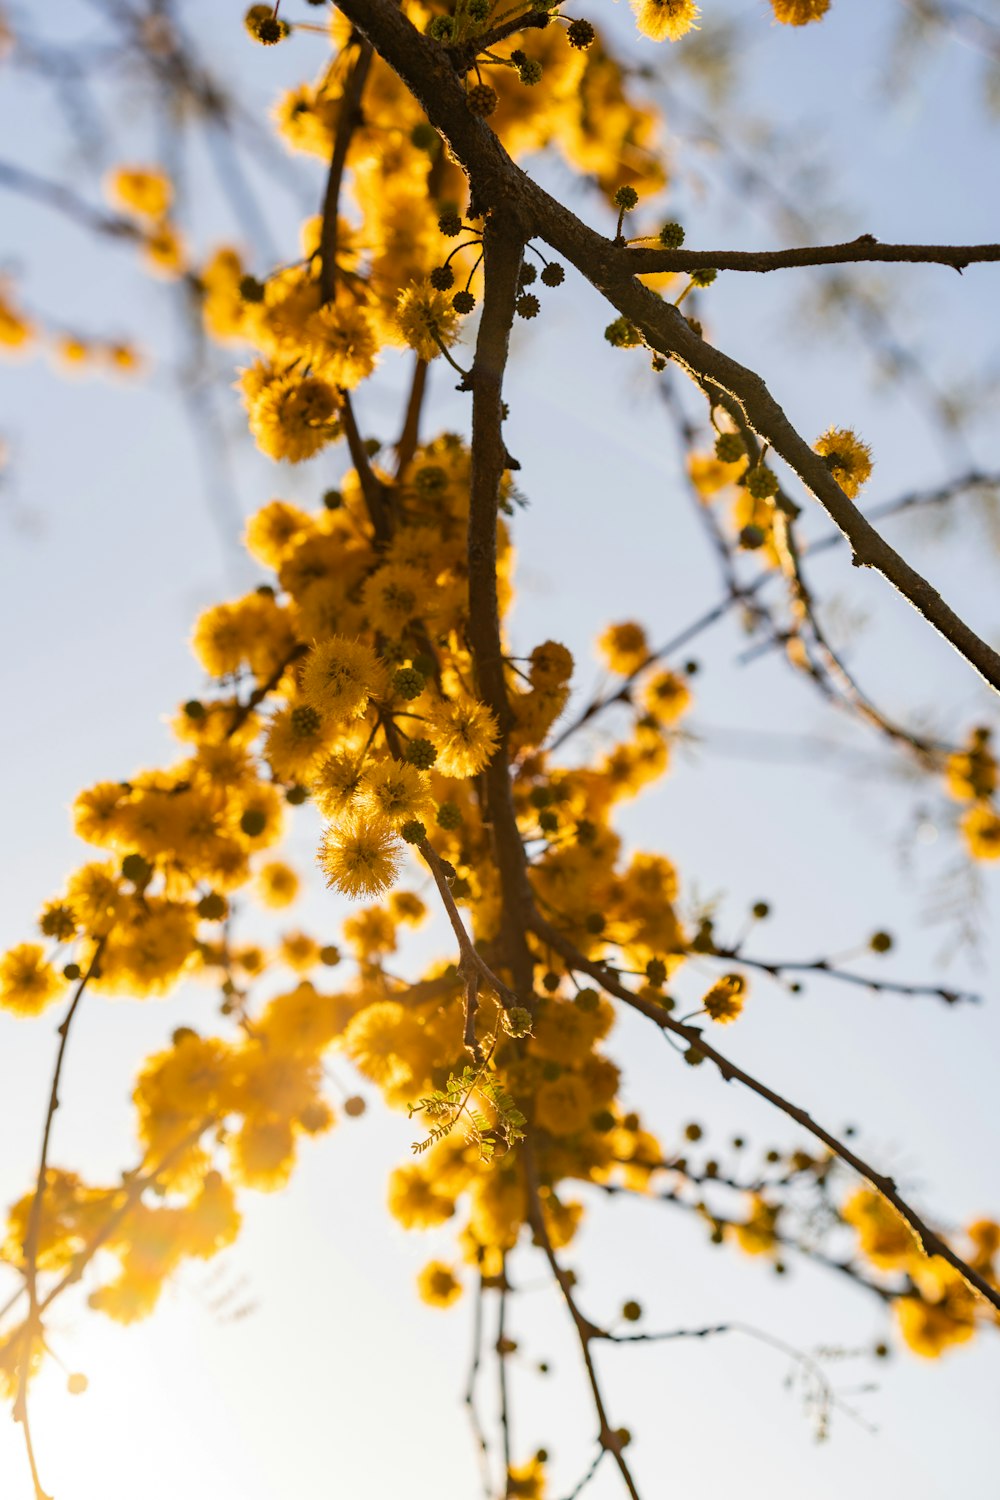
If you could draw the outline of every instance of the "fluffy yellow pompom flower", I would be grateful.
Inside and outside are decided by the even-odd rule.
[[[333,636],[314,647],[303,667],[301,683],[302,695],[318,712],[336,723],[345,723],[362,716],[366,711],[370,698],[379,694],[385,687],[385,674],[381,663],[372,648],[364,642],[339,636]]]
[[[341,817],[360,792],[364,776],[364,770],[360,758],[339,752],[328,757],[319,768],[309,787],[321,815],[332,820]]]
[[[390,757],[374,765],[365,775],[362,789],[365,803],[375,816],[397,825],[412,819],[419,819],[429,812],[433,805],[425,775],[414,766]]]
[[[45,960],[43,947],[36,944],[24,943],[14,946],[0,957],[0,1007],[20,1015],[36,1015],[57,998],[65,988],[64,982]]]
[[[461,778],[474,776],[485,767],[497,746],[499,733],[495,717],[486,706],[470,697],[445,703],[430,716],[427,728],[428,736],[439,751],[435,769],[446,775]]]
[[[706,994],[702,1003],[704,1009],[713,1021],[725,1024],[737,1019],[743,1009],[746,987],[745,979],[740,974],[726,974]]]
[[[507,1492],[514,1500],[544,1500],[546,1489],[546,1479],[543,1459],[537,1454],[525,1464],[510,1467],[508,1471]]]
[[[2,287],[0,287],[0,348],[7,350],[23,350],[34,338],[35,330],[29,319],[14,307],[12,303],[4,296]]]
[[[256,892],[262,904],[273,909],[281,909],[293,903],[299,893],[300,883],[297,873],[288,865],[280,861],[272,861],[262,866],[257,873]]]
[[[286,1185],[295,1163],[295,1142],[291,1124],[287,1120],[245,1120],[242,1126],[229,1140],[230,1157],[235,1178],[241,1184],[262,1191],[273,1191]]]
[[[644,629],[636,622],[622,622],[608,627],[598,640],[598,646],[604,659],[611,670],[622,675],[629,675],[641,667],[649,655],[649,645]]]
[[[313,521],[307,512],[297,506],[281,500],[273,500],[259,510],[248,520],[244,536],[245,546],[252,556],[267,567],[277,569],[283,561],[286,553],[297,538],[309,534],[314,528]]]
[[[429,282],[411,284],[400,293],[396,314],[397,325],[404,342],[427,362],[440,355],[442,345],[449,346],[455,341],[459,328],[459,316],[452,304],[450,295],[432,287]]]
[[[337,304],[324,306],[309,318],[305,327],[305,340],[314,366],[318,374],[335,386],[352,389],[373,372],[378,346],[374,330],[363,310],[347,297],[338,297]]]
[[[397,637],[420,612],[420,605],[430,597],[432,586],[431,580],[423,575],[419,569],[410,565],[389,563],[369,576],[362,591],[362,600],[373,628]]]
[[[288,374],[278,374],[259,363],[242,373],[240,385],[247,410],[249,427],[260,449],[271,458],[296,463],[311,457],[339,433],[337,397],[333,387],[324,380],[311,376],[303,378]]]
[[[401,853],[399,842],[391,826],[382,820],[354,818],[345,824],[327,829],[321,842],[318,858],[329,886],[352,898],[375,898],[391,886],[397,876]]]
[[[573,673],[574,660],[570,650],[558,642],[549,640],[534,648],[531,654],[529,672],[529,679],[533,688],[543,691],[550,691],[561,687],[569,681]]]
[[[869,478],[873,468],[870,447],[862,441],[849,429],[830,428],[814,445],[815,451],[825,458],[831,473],[849,498],[854,498]]]
[[[749,1216],[744,1223],[729,1225],[729,1233],[744,1253],[751,1255],[769,1254],[776,1245],[776,1226],[779,1213],[778,1207],[755,1195],[751,1199]]]
[[[978,804],[970,809],[962,818],[960,826],[970,854],[974,859],[985,860],[993,860],[1000,859],[1000,815],[989,804]]]
[[[420,1167],[407,1165],[394,1170],[390,1177],[388,1199],[389,1210],[393,1217],[406,1228],[429,1228],[442,1224],[454,1215],[455,1207],[453,1200],[438,1190]]]
[[[700,9],[694,0],[631,0],[638,28],[641,33],[655,41],[671,40],[676,41],[692,29],[697,29],[696,24],[700,15]]]
[[[449,1307],[462,1296],[462,1287],[451,1268],[440,1261],[431,1261],[418,1273],[417,1284],[421,1299],[430,1306]]]
[[[831,0],[771,0],[772,6],[776,20],[783,24],[795,26],[802,26],[821,19],[830,9]]]
[[[875,1266],[886,1270],[906,1267],[915,1259],[920,1260],[920,1250],[912,1231],[906,1222],[880,1194],[869,1188],[860,1188],[841,1207],[842,1218],[858,1232],[860,1250]]]
[[[670,723],[680,718],[690,705],[691,697],[685,678],[668,670],[657,674],[644,685],[642,696],[643,706],[661,723]]]
[[[123,211],[153,220],[163,220],[171,206],[173,197],[172,186],[167,176],[161,170],[138,167],[121,167],[111,173],[105,184],[105,189],[110,202]]]

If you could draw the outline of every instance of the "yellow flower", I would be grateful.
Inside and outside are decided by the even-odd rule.
[[[237,1237],[241,1223],[241,1217],[236,1207],[235,1196],[231,1187],[217,1170],[206,1173],[200,1190],[181,1214],[178,1225],[181,1240],[185,1253],[199,1258],[208,1259],[233,1242]]]
[[[353,817],[343,824],[330,826],[323,835],[318,856],[329,886],[352,898],[378,896],[392,885],[397,875],[401,854],[401,847],[392,826],[381,820]]]
[[[162,220],[170,209],[173,197],[172,186],[166,174],[156,168],[128,167],[119,167],[110,174],[105,185],[107,196],[113,205],[127,212],[153,220]]]
[[[122,902],[122,898],[114,866],[110,863],[91,862],[82,866],[67,881],[67,901],[78,920],[90,935],[99,936],[107,932],[116,919]]]
[[[36,944],[24,943],[14,946],[0,957],[0,1007],[20,1015],[36,1015],[60,996],[65,988],[65,982],[46,961],[43,948]]]
[[[585,1129],[593,1112],[589,1092],[583,1080],[571,1074],[565,1074],[561,1078],[540,1084],[535,1099],[535,1122],[551,1134],[559,1137],[575,1135]]]
[[[290,932],[282,936],[279,949],[280,958],[287,966],[300,973],[307,973],[320,963],[320,945],[314,938],[303,932]]]
[[[359,756],[338,752],[328,757],[319,768],[309,785],[313,798],[320,812],[324,817],[335,820],[341,817],[360,793],[365,774],[363,764]]]
[[[571,680],[574,664],[574,659],[570,651],[561,643],[549,640],[534,648],[530,657],[529,677],[532,687],[544,692],[560,688]]]
[[[295,1163],[295,1141],[291,1122],[277,1119],[248,1119],[230,1139],[229,1146],[234,1175],[237,1181],[247,1186],[264,1191],[272,1191],[284,1186],[289,1178]]]
[[[259,900],[267,907],[274,909],[284,908],[293,903],[299,893],[300,881],[296,872],[286,863],[279,861],[273,861],[261,866],[257,873],[256,892]]]
[[[714,454],[704,454],[694,453],[689,456],[687,466],[692,483],[703,500],[708,500],[725,488],[735,483],[746,467],[747,461],[744,456],[733,462],[722,461]]]
[[[870,447],[862,441],[849,429],[829,428],[814,445],[815,451],[825,458],[831,474],[850,499],[854,498],[870,476],[873,468]]]
[[[859,1237],[859,1246],[864,1255],[875,1265],[883,1269],[893,1269],[908,1265],[914,1258],[921,1259],[920,1251],[911,1229],[898,1213],[880,1194],[869,1188],[860,1188],[842,1206],[841,1213],[844,1220],[855,1228]]]
[[[971,856],[976,859],[985,860],[994,860],[1000,858],[1000,815],[989,804],[981,803],[972,807],[961,819],[960,826]]]
[[[0,285],[0,349],[23,351],[35,336],[35,330],[29,319],[17,310],[4,295]]]
[[[303,342],[308,349],[315,371],[337,388],[352,389],[373,372],[378,348],[376,337],[370,321],[361,308],[349,297],[338,294],[337,303],[322,307],[306,320]]]
[[[196,961],[197,915],[194,908],[179,902],[146,896],[141,903],[133,902],[124,918],[120,918],[109,934],[100,962],[100,975],[93,983],[104,992],[141,996],[165,993]]]
[[[751,1201],[750,1215],[744,1223],[728,1225],[728,1231],[745,1253],[752,1255],[769,1254],[776,1245],[776,1224],[780,1210],[756,1195]]]
[[[997,762],[991,748],[991,731],[986,728],[976,728],[971,733],[966,750],[953,753],[947,759],[945,772],[948,791],[956,799],[962,801],[972,801],[989,798],[997,789],[998,779]]]
[[[427,916],[428,909],[423,900],[414,892],[402,891],[396,891],[389,896],[389,905],[392,915],[396,921],[415,927],[419,926]]]
[[[642,702],[647,711],[661,723],[669,723],[678,719],[690,707],[691,695],[685,678],[677,673],[667,670],[658,673],[645,683],[642,690]]]
[[[439,1261],[431,1261],[418,1273],[417,1282],[420,1298],[429,1305],[443,1308],[450,1306],[461,1297],[462,1287],[451,1268]]]
[[[508,1471],[507,1494],[514,1500],[544,1500],[546,1489],[546,1479],[543,1458],[537,1454],[525,1464],[510,1467]]]
[[[72,806],[73,827],[77,836],[89,843],[111,849],[121,843],[124,830],[122,812],[129,796],[129,788],[119,782],[101,782],[77,795]]]
[[[437,1190],[420,1167],[408,1165],[394,1170],[389,1180],[388,1206],[393,1217],[406,1228],[430,1228],[444,1223],[454,1215],[455,1205],[451,1198]]]
[[[937,1358],[951,1345],[968,1342],[974,1335],[976,1322],[976,1298],[959,1273],[938,1256],[929,1260],[923,1259],[913,1268],[913,1278],[917,1285],[917,1294],[896,1299],[893,1306],[903,1339],[912,1351],[925,1358]]]
[[[381,818],[395,825],[414,819],[421,819],[433,806],[426,775],[412,765],[388,757],[378,763],[365,773],[362,788],[364,803],[376,818]]]
[[[736,1019],[743,1009],[746,987],[746,982],[742,975],[733,973],[723,976],[704,996],[702,1006],[713,1021],[726,1024]]]
[[[638,28],[641,33],[655,41],[667,39],[674,41],[679,39],[692,29],[697,29],[696,24],[700,15],[700,9],[694,0],[631,0]]]
[[[334,388],[326,381],[313,376],[304,377],[279,373],[258,364],[243,373],[240,383],[248,413],[249,427],[260,449],[273,459],[296,463],[312,457],[328,442],[339,435],[338,404]]]
[[[459,331],[460,319],[452,304],[451,295],[434,289],[429,282],[411,284],[400,293],[396,311],[396,322],[403,339],[423,360],[430,361],[440,354],[442,345],[447,347],[454,343]]]
[[[400,636],[411,621],[421,613],[420,604],[431,596],[431,582],[420,570],[410,565],[390,563],[379,569],[367,579],[362,592],[362,600],[372,627],[394,637]]]
[[[309,514],[297,506],[281,500],[274,500],[257,511],[248,521],[244,535],[244,544],[251,555],[266,567],[278,569],[294,541],[314,531],[314,524]]]
[[[608,627],[598,641],[599,648],[610,670],[621,675],[629,675],[642,666],[649,654],[649,644],[644,629],[636,622],[624,622]]]
[[[361,717],[367,709],[370,698],[385,690],[385,670],[372,648],[364,642],[339,636],[333,636],[315,646],[306,660],[302,671],[301,686],[304,699],[334,723],[343,723]]]
[[[772,6],[776,20],[784,24],[795,26],[801,26],[820,19],[830,10],[831,0],[771,0]]]
[[[320,993],[309,981],[303,981],[293,990],[275,997],[269,1002],[255,1027],[268,1046],[284,1051],[318,1054],[343,1030],[350,1017],[350,1003],[345,997]]]
[[[332,731],[324,722],[320,713],[310,704],[290,704],[272,715],[266,735],[264,754],[279,781],[308,783],[328,750]]]
[[[463,697],[457,700],[445,702],[430,715],[427,730],[428,737],[438,750],[435,769],[445,775],[460,778],[473,777],[487,765],[500,739],[495,717],[489,708],[472,698]]]
[[[396,1001],[381,1001],[367,1006],[352,1018],[344,1034],[345,1050],[360,1071],[374,1082],[384,1086],[393,1084],[412,1073],[404,1055],[422,1044],[417,1021]]]

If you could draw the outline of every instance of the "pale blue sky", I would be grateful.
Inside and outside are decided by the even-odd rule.
[[[70,1402],[55,1370],[39,1382],[36,1430],[48,1483],[59,1500],[281,1500],[304,1493],[370,1500],[477,1494],[473,1453],[459,1399],[466,1372],[468,1304],[438,1315],[418,1305],[411,1278],[430,1254],[449,1254],[448,1236],[403,1235],[384,1213],[384,1175],[408,1150],[412,1126],[377,1109],[309,1149],[287,1195],[246,1198],[247,1231],[223,1265],[186,1271],[149,1325],[123,1331],[75,1307],[60,1313],[57,1348],[92,1379],[88,1396]],[[728,1043],[733,1054],[833,1126],[857,1122],[864,1146],[946,1224],[1000,1210],[995,1070],[996,874],[983,872],[983,959],[936,965],[947,932],[925,920],[933,886],[959,855],[952,839],[911,843],[915,805],[940,806],[937,790],[894,776],[879,744],[830,713],[775,659],[739,667],[740,633],[728,623],[702,642],[695,723],[718,745],[676,760],[674,773],[621,819],[630,839],[676,860],[686,892],[723,893],[731,930],[762,895],[776,908],[756,951],[790,958],[845,950],[882,925],[902,939],[879,973],[973,984],[989,1003],[961,1011],[817,983],[798,1001],[760,984]],[[132,334],[156,356],[150,379],[137,385],[57,381],[42,360],[0,367],[0,425],[14,457],[0,493],[0,599],[5,632],[0,798],[0,944],[20,940],[80,852],[69,835],[66,805],[80,786],[171,754],[162,715],[202,686],[185,641],[196,610],[255,577],[204,502],[203,478],[166,370],[178,347],[169,291],[139,274],[129,249],[93,241],[49,212],[0,195],[0,265],[17,273],[28,305],[86,331]],[[520,562],[513,634],[519,649],[555,634],[577,651],[581,699],[597,673],[589,641],[608,619],[637,616],[666,639],[718,596],[712,560],[690,515],[669,433],[643,379],[643,361],[602,343],[608,312],[573,274],[514,343],[508,437],[530,505],[515,522]],[[879,1435],[836,1418],[832,1443],[816,1448],[775,1353],[734,1341],[601,1352],[613,1420],[630,1425],[642,1494],[709,1500],[736,1485],[745,1496],[951,1499],[992,1470],[999,1346],[986,1337],[930,1368],[902,1354],[874,1372],[880,1389],[855,1400]],[[764,4],[706,0],[705,9],[746,21],[750,96],[834,168],[841,232],[886,238],[996,240],[996,136],[979,109],[980,60],[956,44],[938,47],[918,89],[888,100],[879,69],[897,0],[836,0],[830,21],[800,33],[770,27]],[[743,1318],[804,1347],[870,1343],[885,1330],[875,1303],[805,1267],[784,1282],[731,1251],[710,1252],[699,1227],[664,1207],[599,1202],[573,1255],[587,1309],[603,1320],[630,1294],[642,1299],[652,1328]],[[703,307],[715,339],[761,371],[807,437],[832,423],[857,425],[876,451],[871,503],[943,475],[941,449],[920,407],[897,385],[873,393],[857,343],[805,331],[800,302],[815,272],[761,279],[723,276]],[[211,995],[195,987],[167,1003],[90,1003],[75,1034],[53,1156],[58,1162],[111,1176],[130,1160],[129,1084],[136,1062],[182,1021],[211,1025]],[[953,735],[991,708],[970,672],[886,586],[833,551],[813,568],[815,581],[869,620],[853,658],[864,683],[889,712],[931,708]],[[525,1254],[517,1273],[529,1287],[512,1318],[529,1357],[552,1359],[548,1382],[525,1369],[514,1378],[516,1453],[545,1442],[556,1456],[554,1500],[569,1489],[588,1461],[592,1424],[567,1323],[538,1258]],[[702,1119],[721,1143],[736,1128],[760,1145],[798,1143],[774,1112],[678,1061],[633,1019],[621,1022],[612,1050],[625,1067],[628,1095],[671,1145],[687,1119]],[[902,293],[901,328],[947,376],[997,363],[998,271],[896,268],[879,274]],[[32,1172],[55,1025],[0,1019],[0,1199],[21,1194]],[[322,64],[323,42],[305,36],[265,54],[242,39],[239,4],[197,6],[199,36],[253,111]],[[995,556],[969,513],[951,540],[899,525],[892,534],[987,636],[1000,635]],[[766,246],[774,240],[752,203],[721,189],[717,163],[699,156],[696,178],[681,168],[670,202],[694,245]],[[0,72],[1,153],[96,190],[38,88]],[[233,459],[239,510],[247,514],[272,495],[314,504],[341,457],[294,470],[275,467],[242,444]],[[836,736],[860,758],[852,774],[820,761],[749,759],[738,730]],[[394,437],[404,368],[392,361],[358,403],[366,431]],[[200,152],[190,162],[199,249],[233,229]],[[296,245],[298,197],[258,173],[274,239],[285,256]],[[0,1421],[0,1496],[28,1500],[19,1433]],[[83,0],[57,0],[31,22],[67,39],[94,33]],[[466,428],[467,406],[435,366],[428,426]],[[303,906],[302,925],[331,934],[340,911],[317,889]],[[135,103],[122,120],[132,160],[157,154]],[[998,465],[995,406],[970,438],[979,462]],[[221,1285],[257,1307],[238,1323],[210,1311]],[[630,37],[626,7],[604,4],[579,9]],[[315,827],[306,816],[288,852],[309,868]],[[302,207],[319,198],[320,164],[301,162]],[[620,1493],[610,1467],[589,1490],[595,1500]],[[217,404],[234,436],[242,424],[235,397]],[[871,1365],[844,1365],[844,1386],[873,1379]],[[672,67],[671,53],[638,46],[641,60]],[[701,980],[694,972],[676,988],[694,998]],[[581,195],[573,203],[597,220],[598,204]]]

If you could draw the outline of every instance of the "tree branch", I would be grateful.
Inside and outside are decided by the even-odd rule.
[[[782,249],[774,251],[691,250],[651,248],[629,245],[626,250],[629,268],[634,276],[660,272],[691,272],[708,269],[763,273],[781,269],[851,263],[889,263],[942,264],[960,272],[969,264],[1000,261],[1000,244],[984,244],[960,246],[900,244],[882,244],[868,233],[852,241],[830,245]]]
[[[389,0],[338,0],[339,7],[409,87],[470,177],[477,212],[499,207],[509,219],[516,215],[527,232],[536,233],[573,264],[617,310],[639,328],[654,349],[676,359],[698,379],[709,379],[737,398],[753,428],[793,468],[851,542],[856,565],[876,567],[991,685],[1000,692],[1000,656],[951,610],[934,588],[884,541],[837,484],[824,461],[796,431],[760,376],[706,343],[690,326],[680,311],[630,276],[632,250],[619,246],[589,228],[516,166],[486,123],[469,111],[463,89],[443,47],[419,33]]]
[[[501,928],[504,948],[516,990],[527,1005],[532,992],[533,963],[525,935],[525,915],[530,898],[524,850],[511,796],[508,749],[511,716],[506,687],[497,590],[497,524],[501,485],[509,462],[502,433],[502,388],[525,236],[516,214],[497,210],[484,225],[484,299],[472,375],[473,396],[472,441],[468,535],[469,640],[473,658],[477,691],[497,719],[499,742],[484,774],[487,818],[492,828],[503,901]]]
[[[736,1081],[773,1105],[818,1139],[880,1192],[908,1224],[925,1254],[944,1258],[965,1282],[994,1308],[1000,1312],[1000,1291],[963,1260],[944,1239],[928,1226],[914,1208],[901,1197],[893,1179],[881,1173],[810,1116],[808,1112],[732,1062],[706,1041],[700,1029],[674,1020],[659,1005],[644,999],[621,984],[609,969],[585,956],[536,910],[532,916],[532,930],[563,957],[571,969],[589,974],[607,992],[643,1014],[663,1030],[679,1037],[705,1057],[715,1063],[726,1082]]]

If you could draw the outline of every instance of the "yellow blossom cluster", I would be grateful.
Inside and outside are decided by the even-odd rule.
[[[395,455],[358,437],[350,398],[390,345],[410,349],[417,369],[451,350],[471,303],[457,301],[451,251],[460,250],[470,300],[483,223],[463,217],[465,180],[400,79],[376,56],[346,158],[352,208],[306,222],[298,258],[258,280],[230,247],[188,272],[165,175],[154,168],[119,167],[107,190],[157,270],[190,280],[210,335],[252,351],[239,382],[252,436],[271,459],[299,463],[346,438],[353,466],[314,510],[274,497],[247,521],[245,549],[266,576],[250,593],[209,606],[195,622],[190,644],[204,683],[173,715],[174,761],[85,788],[72,804],[73,829],[92,851],[39,913],[39,935],[0,954],[0,1009],[30,1017],[70,995],[164,996],[189,979],[221,995],[221,1025],[182,1025],[141,1067],[133,1091],[139,1164],[115,1185],[91,1184],[54,1166],[10,1211],[1,1257],[57,1286],[95,1264],[92,1306],[125,1323],[148,1314],[181,1261],[216,1254],[239,1232],[238,1190],[282,1187],[304,1141],[335,1124],[324,1084],[331,1053],[418,1125],[414,1155],[389,1178],[388,1211],[408,1230],[450,1229],[454,1262],[432,1259],[417,1280],[426,1303],[449,1307],[472,1275],[502,1285],[508,1253],[532,1236],[556,1252],[572,1243],[584,1218],[583,1184],[652,1195],[669,1171],[681,1172],[627,1101],[620,1069],[608,1048],[616,1006],[580,974],[639,976],[634,995],[656,1017],[675,1008],[664,986],[693,956],[725,961],[681,907],[681,878],[667,857],[627,847],[614,822],[620,805],[663,776],[691,697],[690,676],[662,659],[637,621],[613,622],[597,644],[626,712],[621,738],[561,759],[555,733],[570,700],[574,656],[556,639],[516,656],[505,632],[512,600],[511,479],[503,478],[495,534],[501,692],[488,692],[477,653],[470,585],[471,451],[459,435],[400,439]],[[549,146],[604,187],[663,184],[651,113],[630,99],[626,73],[595,37],[578,46],[552,24],[525,35],[524,62],[499,69],[490,124],[515,157]],[[843,1207],[870,1267],[907,1274],[906,1291],[892,1293],[903,1338],[921,1354],[970,1338],[981,1312],[948,1264],[927,1258],[884,1200],[866,1190]],[[295,926],[266,942],[237,935],[245,897],[278,914],[295,903],[303,877],[278,851],[290,818],[303,806],[322,822],[316,858],[330,889],[354,903],[333,941]],[[735,491],[734,523],[743,543],[776,556],[772,478],[730,431],[712,454],[693,456],[690,477],[704,499]],[[350,32],[335,14],[333,63],[279,101],[274,118],[290,148],[329,157],[348,103]],[[529,896],[577,956],[570,962],[531,924],[520,933],[529,982],[517,978],[505,942],[504,891],[488,782],[503,776],[514,838],[526,849]],[[972,852],[1000,851],[995,762],[981,731],[947,767]],[[400,978],[405,937],[442,898],[462,955]],[[745,1220],[712,1226],[750,1255],[770,1255],[781,1242],[781,1203],[763,1189],[751,1193]],[[815,446],[850,496],[871,472],[869,449],[847,429],[830,429]],[[725,1025],[744,1011],[748,981],[736,970],[697,981],[703,1025]],[[692,0],[632,0],[640,29],[655,39],[682,37],[700,15]],[[982,1220],[967,1231],[977,1269],[992,1279],[1000,1229]],[[510,1495],[543,1496],[546,1458],[541,1453],[508,1473]],[[829,0],[772,0],[777,20],[796,26],[821,17]],[[0,297],[0,342],[13,349],[31,340],[31,323]],[[20,1334],[0,1333],[0,1383],[15,1390]],[[445,5],[404,0],[403,10],[424,31],[447,14]],[[268,42],[276,17],[254,6],[250,33]],[[683,1026],[688,1063],[704,1062],[699,1028]],[[347,977],[325,989],[322,973],[344,963]],[[358,1094],[343,1103],[348,1117],[365,1108]],[[44,1353],[28,1340],[31,1371]]]
[[[998,783],[998,766],[991,742],[991,733],[988,727],[977,727],[972,730],[965,749],[950,754],[945,770],[947,790],[955,799],[968,805],[960,821],[960,829],[970,855],[975,859],[992,860],[1000,858],[1000,815],[996,803]]]

